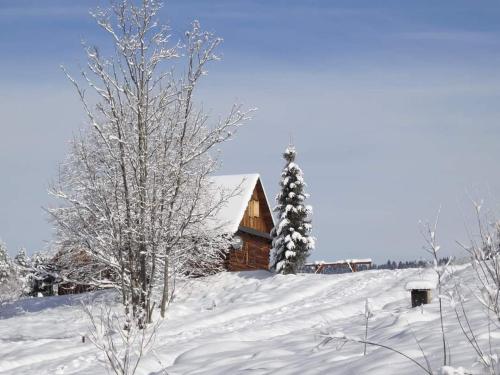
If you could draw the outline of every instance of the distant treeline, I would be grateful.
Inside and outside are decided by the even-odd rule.
[[[399,269],[418,268],[422,268],[429,267],[433,263],[425,260],[399,261],[398,262],[389,260],[386,263],[378,265],[374,263],[372,266],[372,269]],[[441,265],[445,264],[449,261],[449,257],[439,258],[438,264]]]
[[[392,270],[397,269],[420,268],[424,268],[432,266],[432,262],[425,260],[399,261],[388,260],[386,263],[378,265],[374,263],[369,267],[366,265],[357,265],[357,271],[364,271],[370,269],[388,269]],[[347,264],[342,264],[328,265],[324,266],[321,271],[322,274],[335,274],[348,273],[352,272],[351,268]],[[306,273],[316,273],[316,264],[309,264],[311,265],[304,266],[301,270],[301,272]],[[439,258],[438,264],[441,265],[445,264],[449,261],[449,257]]]

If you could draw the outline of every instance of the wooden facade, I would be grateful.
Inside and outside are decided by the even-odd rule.
[[[271,246],[271,241],[270,232],[274,225],[270,208],[263,188],[260,179],[258,179],[246,208],[238,229],[235,235],[241,238],[242,242],[241,249],[231,249],[226,259],[226,269],[229,271],[237,271],[263,269],[269,270],[269,258]]]

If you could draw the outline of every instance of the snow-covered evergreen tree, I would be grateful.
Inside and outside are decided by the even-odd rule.
[[[7,249],[4,243],[0,240],[0,284],[3,284],[9,277],[11,273],[11,264],[7,251]]]
[[[33,271],[31,267],[31,261],[24,248],[20,248],[17,255],[14,258],[13,266],[15,267],[20,289],[21,289],[23,295],[28,295],[32,294],[33,280]]]
[[[311,222],[312,207],[303,203],[309,195],[304,192],[305,184],[302,171],[299,166],[295,163],[296,151],[294,147],[289,145],[283,154],[286,164],[282,172],[280,184],[281,189],[276,198],[277,204],[274,210],[278,215],[278,223],[273,229],[271,233],[273,240],[271,254],[271,269],[279,273],[286,274],[295,273],[301,268],[310,252],[314,249],[315,243],[314,238],[310,235],[312,227]]]
[[[0,305],[7,302],[17,299],[21,295],[21,291],[19,286],[16,269],[11,259],[8,254],[7,249],[4,243],[0,239]]]
[[[30,267],[30,260],[26,252],[26,249],[24,248],[20,248],[17,255],[15,256],[14,261],[16,264],[18,266],[22,268],[27,269]]]

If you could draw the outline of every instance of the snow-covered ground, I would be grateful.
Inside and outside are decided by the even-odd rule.
[[[338,275],[272,275],[264,271],[255,272],[223,273],[203,279],[194,280],[179,286],[177,296],[169,311],[169,320],[163,323],[159,331],[154,352],[149,354],[141,364],[140,374],[164,374],[160,370],[165,367],[168,374],[412,374],[423,373],[415,364],[382,348],[370,347],[365,357],[361,344],[348,343],[339,349],[334,342],[318,348],[322,340],[320,333],[326,331],[341,331],[349,335],[362,337],[364,333],[364,309],[366,297],[371,299],[374,314],[369,323],[369,339],[398,349],[424,363],[423,357],[415,341],[415,335],[436,371],[440,367],[442,352],[438,310],[436,300],[422,309],[410,307],[410,297],[404,286],[411,280],[427,279],[433,274],[431,270],[408,269],[404,270],[377,270]],[[81,300],[90,296],[80,295],[29,299],[0,308],[0,374],[105,374],[100,354],[89,341],[82,343],[81,336],[86,332],[87,322],[80,306]],[[445,317],[447,336],[451,344],[451,360],[454,366],[464,366],[470,369],[476,355],[461,333],[452,309],[446,306]],[[480,343],[487,345],[487,320],[476,302],[471,298],[466,305],[473,323],[480,335]],[[458,266],[455,276],[461,285],[472,285],[473,273],[469,266]],[[500,336],[493,337],[493,347],[500,347]]]

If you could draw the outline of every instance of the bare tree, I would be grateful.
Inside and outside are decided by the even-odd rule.
[[[87,66],[78,79],[67,74],[81,100],[90,125],[74,138],[68,159],[61,167],[59,179],[50,191],[62,204],[48,210],[55,223],[61,259],[66,258],[66,264],[74,263],[75,257],[87,265],[86,279],[90,283],[117,288],[121,291],[123,304],[139,322],[149,322],[155,306],[161,305],[161,315],[165,316],[172,271],[184,273],[182,266],[216,259],[223,247],[206,246],[203,252],[198,251],[194,243],[187,243],[186,238],[202,233],[205,220],[215,214],[223,202],[235,192],[212,192],[208,178],[219,166],[217,147],[232,136],[234,131],[250,117],[235,104],[227,116],[213,123],[195,103],[195,92],[200,79],[205,75],[208,64],[219,59],[216,51],[222,40],[210,33],[202,31],[198,22],[194,21],[183,42],[171,43],[167,26],[160,26],[156,19],[161,3],[156,0],[142,0],[139,6],[130,0],[113,3],[109,9],[98,9],[91,14],[113,42],[114,54],[109,58],[104,57],[97,46],[85,46]],[[163,289],[160,300],[154,301],[153,290],[156,285]],[[215,229],[208,234],[221,239],[221,234]],[[91,89],[91,94],[86,93],[85,86]]]

